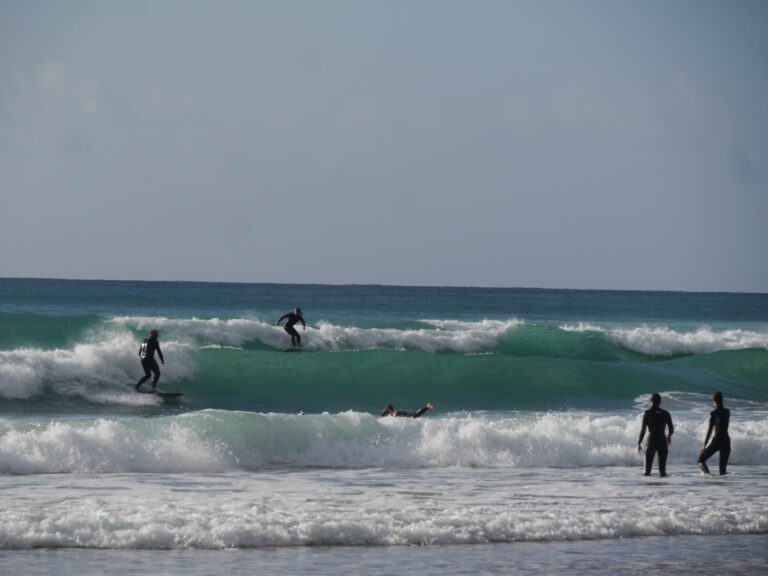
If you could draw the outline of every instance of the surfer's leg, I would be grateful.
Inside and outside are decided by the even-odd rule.
[[[720,449],[719,460],[719,472],[721,476],[727,474],[727,466],[731,450],[729,442]]]
[[[153,381],[152,384],[152,388],[153,390],[156,386],[160,378],[160,370],[156,360],[152,360],[151,370],[154,375]]]
[[[653,462],[656,452],[656,446],[650,438],[646,447],[645,460],[645,467],[644,476],[650,476],[652,470]]]
[[[658,462],[659,472],[661,477],[666,477],[666,463],[668,455],[668,448],[664,439],[663,438],[658,448]]]
[[[428,405],[417,410],[412,416],[413,418],[417,418],[424,414],[425,413],[431,409]]]
[[[140,379],[135,386],[135,389],[138,391],[141,385],[145,382],[151,377],[151,373],[150,368],[145,361],[142,361],[142,367],[146,375]]]
[[[698,461],[700,469],[705,473],[708,474],[710,473],[708,466],[706,464],[706,460],[710,458],[715,452],[719,450],[719,446],[717,446],[713,441],[700,455]]]
[[[286,326],[284,329],[291,337],[292,346],[297,347],[295,346],[300,345],[300,336],[296,330],[293,326]]]

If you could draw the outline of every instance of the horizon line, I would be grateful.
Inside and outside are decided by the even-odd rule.
[[[322,286],[333,287],[371,287],[394,288],[420,288],[478,290],[530,290],[611,292],[648,292],[686,294],[727,294],[750,295],[768,295],[768,292],[721,290],[695,290],[624,288],[557,288],[538,286],[496,286],[433,284],[397,284],[348,282],[342,283],[308,282],[243,281],[195,280],[147,280],[104,278],[71,278],[24,276],[0,276],[0,280],[33,280],[75,282],[99,282],[156,283],[223,284],[256,285]]]

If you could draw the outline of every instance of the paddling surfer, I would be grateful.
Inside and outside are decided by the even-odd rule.
[[[297,307],[293,312],[290,312],[284,315],[276,322],[276,326],[279,326],[282,321],[286,318],[286,322],[283,330],[290,335],[293,348],[294,347],[301,347],[301,337],[294,327],[295,324],[299,322],[303,325],[303,329],[306,330],[306,324],[303,318],[301,309]]]
[[[428,411],[434,409],[434,405],[428,402],[425,406],[415,411],[397,410],[390,404],[384,408],[380,415],[382,417],[390,416],[403,417],[417,418],[419,417]]]
[[[145,382],[154,374],[154,378],[151,387],[152,392],[156,392],[156,386],[160,377],[160,370],[157,362],[154,357],[156,351],[161,361],[164,366],[164,358],[160,346],[158,338],[159,334],[157,330],[153,329],[150,333],[149,337],[145,339],[140,346],[138,354],[141,360],[141,364],[146,375],[140,379],[135,386],[135,390],[138,391],[142,384]]]

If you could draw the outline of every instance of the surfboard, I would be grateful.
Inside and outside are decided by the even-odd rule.
[[[290,347],[292,348],[287,348],[283,349],[283,352],[303,352],[304,350],[303,348],[299,347]]]
[[[155,392],[147,390],[138,390],[137,392],[145,394],[149,394],[157,396],[163,398],[169,398],[167,399],[175,398],[179,398],[184,394],[180,392],[171,392],[157,391]]]

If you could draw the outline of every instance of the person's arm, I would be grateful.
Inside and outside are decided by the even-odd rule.
[[[303,329],[306,330],[306,324],[304,319],[303,316],[299,316],[299,320],[300,320],[303,326]]]
[[[648,413],[644,414],[638,441],[637,448],[638,452],[642,452],[642,442],[644,438],[647,425],[647,414]]]
[[[289,317],[289,314],[284,314],[276,323],[276,325],[279,326],[281,321],[282,322],[285,319]]]
[[[711,416],[704,442],[704,448],[703,446],[702,451],[704,450],[709,442],[713,429],[715,425],[715,418]]]
[[[674,432],[674,427],[671,416],[668,412],[667,414],[667,424],[669,432],[668,431],[667,440],[667,444],[671,444],[671,438]]]
[[[157,342],[157,352],[161,362],[161,364],[164,364],[164,357],[162,352],[160,346],[159,342]]]

